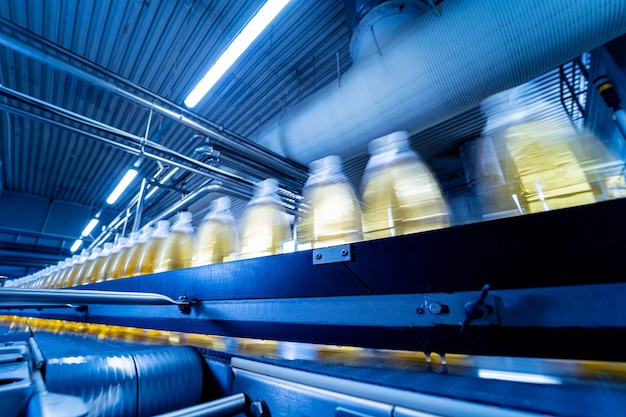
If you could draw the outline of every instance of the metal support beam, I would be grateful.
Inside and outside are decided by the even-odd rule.
[[[2,288],[0,291],[0,302],[27,303],[48,303],[88,305],[93,304],[116,305],[166,305],[187,306],[191,305],[189,301],[175,300],[169,297],[160,294],[137,292],[125,292],[90,290],[41,289],[32,289]]]
[[[150,99],[144,98],[78,67],[73,62],[77,61],[95,71],[102,73],[106,70],[84,59],[81,60],[74,54],[57,46],[55,47],[35,34],[18,26],[12,29],[23,31],[24,35],[38,42],[46,48],[53,49],[56,54],[63,56],[67,59],[60,58],[41,49],[36,48],[5,33],[0,33],[0,44],[24,55],[79,78],[147,109],[152,109],[158,114],[205,135],[219,140],[234,152],[244,155],[248,158],[260,161],[265,165],[305,182],[306,178],[306,169],[298,164],[264,148],[257,144],[226,129],[200,117],[168,100],[108,72],[106,76],[113,77],[117,81],[142,92],[144,95],[148,95]],[[16,26],[6,19],[1,19],[5,25]],[[219,132],[228,132],[234,139],[230,138]]]

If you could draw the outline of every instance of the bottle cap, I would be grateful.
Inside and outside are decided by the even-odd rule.
[[[340,156],[336,155],[330,155],[312,162],[309,166],[310,174],[311,174],[306,183],[305,187],[311,186],[323,183],[335,183],[346,182],[347,180],[342,171],[342,161]]]
[[[193,229],[191,225],[192,216],[193,216],[191,212],[187,211],[182,211],[184,212],[179,212],[177,221],[172,228],[172,231],[177,232],[189,233],[193,233]]]
[[[270,178],[260,182],[256,184],[254,197],[250,201],[248,205],[263,203],[278,203],[278,198],[277,194],[278,188],[278,182],[275,178]]]
[[[188,211],[183,211],[178,213],[178,219],[177,224],[188,223],[190,223],[192,219],[192,213]]]

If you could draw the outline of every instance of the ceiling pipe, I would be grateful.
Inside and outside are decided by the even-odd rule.
[[[253,193],[231,188],[227,188],[220,184],[206,183],[205,184],[176,203],[155,217],[154,217],[144,226],[151,226],[155,224],[160,220],[167,219],[179,211],[181,211],[187,208],[196,201],[210,193],[217,193],[243,199],[249,199]]]
[[[46,102],[19,92],[0,84],[0,94],[4,96],[62,117],[86,127],[95,129],[130,141],[139,147],[134,147],[101,137],[59,122],[37,115],[25,115],[25,111],[18,109],[8,110],[20,115],[54,124],[55,126],[71,130],[75,133],[89,137],[130,152],[140,156],[144,156],[162,161],[199,174],[211,176],[216,175],[220,177],[253,186],[255,182],[231,172],[225,171],[211,165],[206,164],[170,149],[162,145],[129,133]],[[146,149],[151,149],[173,158],[178,159],[202,169],[199,170],[171,159],[161,158],[154,154],[147,152]],[[5,107],[0,102],[0,106]]]
[[[303,183],[307,177],[307,170],[298,164],[262,147],[255,143],[191,112],[184,108],[136,84],[124,79],[118,75],[79,56],[27,30],[4,18],[0,18],[2,23],[13,30],[49,49],[52,53],[32,46],[4,32],[0,32],[0,44],[17,52],[81,79],[132,102],[204,135],[209,136],[221,142],[232,151],[258,161],[298,180]],[[76,66],[77,62],[94,72],[114,80],[126,88],[116,85]],[[124,88],[133,89],[148,97],[147,99]],[[62,59],[54,55],[60,55],[66,59]],[[228,134],[234,138],[227,137],[223,133]]]
[[[491,95],[524,83],[626,32],[626,0],[520,0],[512,1],[490,0],[445,0],[433,10],[405,23],[400,13],[398,25],[385,41],[377,39],[377,53],[360,56],[351,68],[342,75],[340,87],[334,82],[283,112],[258,130],[258,143],[303,164],[331,154],[337,154],[346,158],[366,153],[366,145],[372,139],[400,130],[407,130],[414,134],[469,110]],[[370,30],[376,33],[378,24],[374,21]]]

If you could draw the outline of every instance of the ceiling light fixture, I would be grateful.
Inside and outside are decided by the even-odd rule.
[[[290,0],[267,0],[254,16],[231,43],[224,52],[217,60],[191,92],[184,101],[185,105],[189,108],[195,107],[199,102],[252,43],[283,9],[288,4]]]
[[[95,218],[94,218],[92,219],[91,219],[84,229],[81,234],[81,237],[85,237],[89,235],[97,224],[99,223],[99,220]]]
[[[137,170],[133,169],[129,169],[120,182],[106,200],[106,203],[110,205],[115,203],[117,200],[130,184],[137,174]]]
[[[74,253],[83,243],[83,240],[81,239],[77,239],[73,244],[70,249],[70,252]]]

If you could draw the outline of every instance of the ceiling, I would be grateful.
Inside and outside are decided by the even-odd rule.
[[[264,1],[184,0],[87,1],[69,0],[3,0],[0,9],[0,82],[3,88],[0,107],[0,274],[15,277],[30,273],[69,255],[69,248],[91,217],[99,216],[101,222],[86,244],[98,236],[102,225],[120,224],[118,231],[130,230],[136,217],[132,201],[142,184],[138,178],[116,204],[107,205],[104,200],[128,169],[135,166],[147,180],[160,181],[179,164],[194,171],[178,170],[142,207],[141,225],[156,218],[163,211],[205,185],[223,183],[235,199],[234,210],[242,211],[254,182],[272,176],[279,178],[285,204],[294,206],[306,176],[306,168],[261,148],[249,140],[261,125],[337,78],[352,66],[349,48],[352,17],[343,0],[294,0],[192,112],[182,107],[184,97]],[[486,120],[477,107],[451,120],[415,135],[413,146],[431,166],[446,190],[465,188],[465,179],[458,151],[459,144],[480,134]],[[558,101],[559,69],[545,74],[534,83],[538,96]],[[363,153],[346,162],[346,170],[353,183],[357,184],[368,156]],[[196,222],[201,218],[208,201],[218,195],[207,188],[192,204]],[[429,8],[441,2],[423,1]],[[119,221],[129,214],[128,222]]]

